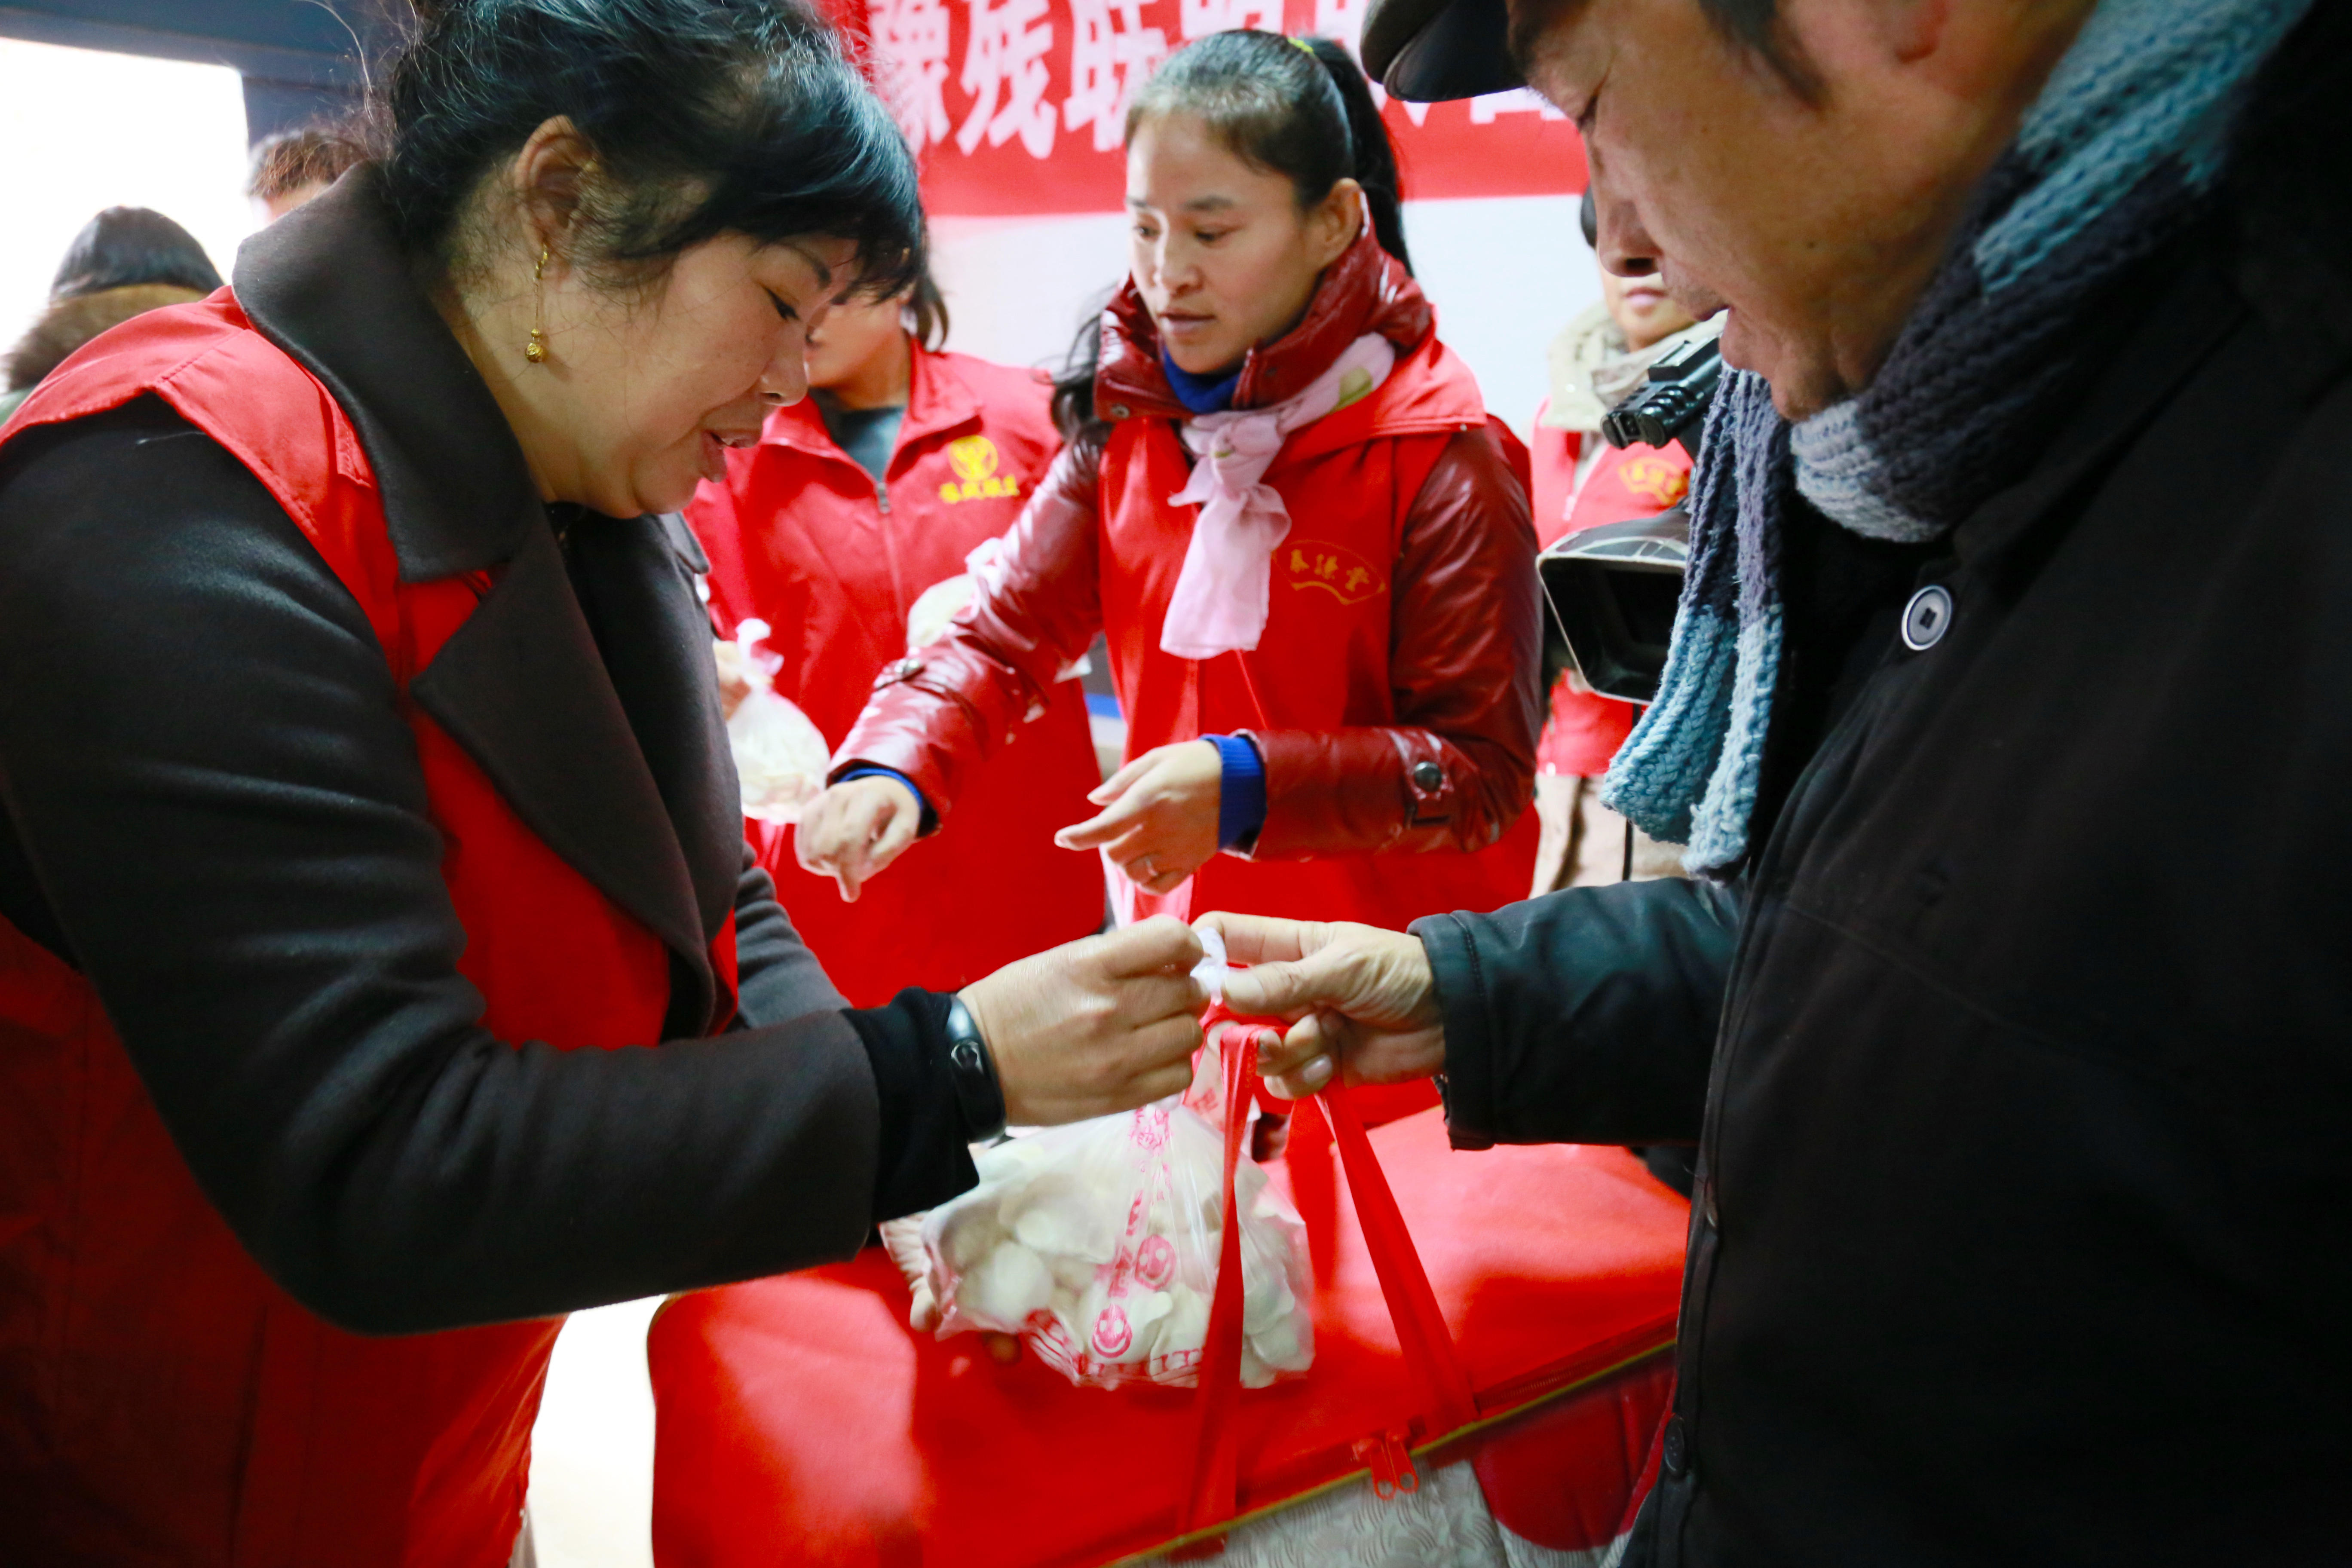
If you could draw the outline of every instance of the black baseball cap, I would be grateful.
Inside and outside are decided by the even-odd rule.
[[[1391,95],[1412,101],[1435,101],[1467,98],[1527,85],[1507,50],[1508,17],[1506,0],[1370,0],[1360,45],[1365,68]]]

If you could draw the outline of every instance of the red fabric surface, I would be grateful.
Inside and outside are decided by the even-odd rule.
[[[1674,1394],[1675,1367],[1671,1355],[1659,1355],[1580,1394],[1541,1405],[1483,1441],[1472,1462],[1497,1521],[1520,1537],[1558,1551],[1589,1549],[1631,1531],[1638,1503],[1656,1481],[1658,1439]],[[1571,1456],[1576,1468],[1576,1485],[1561,1485],[1562,1458]]]
[[[647,1345],[658,1414],[653,1544],[661,1568],[730,1568],[735,1564],[1077,1564],[1105,1562],[1171,1539],[1194,1426],[1192,1391],[1078,1390],[1030,1356],[1000,1367],[969,1334],[938,1342],[906,1329],[907,1289],[885,1254],[872,1248],[853,1262],[677,1299],[657,1318]],[[1370,1135],[1486,1415],[1511,1410],[1664,1345],[1672,1334],[1687,1209],[1620,1149],[1556,1146],[1453,1152],[1434,1111],[1381,1127]],[[1316,1274],[1317,1363],[1305,1379],[1244,1394],[1240,1403],[1239,1504],[1246,1513],[1365,1468],[1351,1453],[1355,1440],[1408,1424],[1420,1406],[1373,1268],[1319,1124],[1312,1115],[1297,1121],[1288,1160],[1272,1173],[1307,1218]],[[1641,1411],[1560,1423],[1547,1458],[1522,1454],[1502,1481],[1538,1494],[1529,1507],[1560,1531],[1568,1504],[1542,1514],[1541,1496],[1576,1490],[1599,1541],[1612,1536],[1628,1491],[1626,1451],[1646,1445],[1657,1399],[1648,1373]]]

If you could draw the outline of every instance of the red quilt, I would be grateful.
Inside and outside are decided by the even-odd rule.
[[[906,1328],[907,1289],[884,1252],[873,1247],[853,1262],[682,1297],[662,1310],[647,1343],[658,1414],[653,1543],[660,1568],[955,1563],[961,1568],[1102,1563],[1170,1540],[1193,1438],[1191,1391],[1078,1390],[1030,1356],[999,1366],[970,1334],[938,1342]],[[1613,1537],[1666,1397],[1669,1368],[1654,1352],[1672,1342],[1687,1208],[1620,1149],[1559,1146],[1453,1152],[1434,1110],[1373,1131],[1371,1136],[1486,1416],[1521,1410],[1573,1388],[1589,1392],[1448,1442],[1441,1458],[1475,1448],[1488,1497],[1503,1524],[1549,1546],[1584,1547]],[[1406,1425],[1416,1405],[1394,1331],[1327,1142],[1306,1136],[1275,1173],[1307,1222],[1317,1275],[1315,1367],[1304,1379],[1242,1394],[1241,1505],[1245,1516],[1365,1468],[1355,1442]]]

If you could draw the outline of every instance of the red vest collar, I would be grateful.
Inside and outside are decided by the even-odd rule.
[[[235,301],[256,330],[324,384],[352,422],[378,488],[403,581],[418,582],[478,570],[512,559],[532,529],[545,529],[545,510],[500,407],[447,327],[416,284],[398,250],[373,166],[363,165],[316,200],[257,234],[240,249],[234,271]]]
[[[928,350],[909,338],[911,354],[909,401],[901,423],[891,467],[895,469],[899,456],[921,439],[978,422],[983,410],[980,399],[956,370],[950,356]],[[770,414],[761,441],[843,462],[854,462],[830,437],[813,395]]]

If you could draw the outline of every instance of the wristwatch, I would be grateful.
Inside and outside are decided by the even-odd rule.
[[[966,1126],[967,1142],[981,1142],[995,1139],[1004,1131],[1007,1119],[1006,1104],[989,1047],[961,996],[950,995],[946,1021],[949,1068]]]

